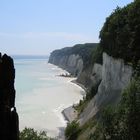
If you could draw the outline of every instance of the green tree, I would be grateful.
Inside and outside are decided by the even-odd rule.
[[[54,140],[48,137],[46,132],[44,131],[42,131],[38,132],[31,128],[24,128],[20,133],[20,140]]]
[[[124,126],[119,128],[123,129],[121,131],[121,135],[125,134],[123,138],[127,138],[129,140],[138,140],[140,137],[140,80],[139,78],[137,79],[132,81],[129,87],[124,91],[121,102],[119,108],[118,112],[121,118],[119,124],[119,126]]]
[[[140,0],[139,2],[138,0],[134,2],[126,6],[127,7],[121,8],[117,7],[117,9],[107,18],[105,23],[101,31],[100,32],[100,46],[102,47],[103,51],[107,52],[110,55],[117,58],[123,58],[127,63],[129,62],[130,63],[131,62],[133,67],[136,68],[139,60],[140,60],[140,36]]]
[[[76,140],[78,135],[80,131],[79,123],[76,121],[72,121],[72,122],[67,124],[67,126],[65,130],[65,135],[67,140]]]
[[[121,100],[117,107],[113,107],[109,106],[104,109],[101,116],[101,120],[99,121],[97,126],[95,132],[90,135],[90,140],[139,140],[140,136],[140,78],[135,78],[137,79],[133,79],[130,84],[123,92]]]

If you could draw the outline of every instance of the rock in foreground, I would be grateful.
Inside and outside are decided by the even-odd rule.
[[[13,59],[5,54],[2,57],[0,53],[0,139],[3,140],[18,140],[19,138],[19,128],[18,115],[16,111],[15,102],[15,90],[14,86],[15,72],[13,61]]]

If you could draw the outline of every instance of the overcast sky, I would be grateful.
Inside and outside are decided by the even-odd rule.
[[[0,52],[4,53],[13,54],[17,54],[48,55],[52,50],[68,46],[72,46],[75,44],[90,42],[99,42],[99,33],[107,16],[109,16],[114,9],[118,6],[122,7],[133,1],[131,0],[0,0]]]

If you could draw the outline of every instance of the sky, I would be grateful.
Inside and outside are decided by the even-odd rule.
[[[122,7],[133,1],[134,0],[0,0],[0,52],[9,54],[14,55],[14,54],[25,55],[49,55],[53,50],[62,48],[72,46],[76,44],[87,43],[92,43],[99,42],[99,33],[106,19],[117,6]]]

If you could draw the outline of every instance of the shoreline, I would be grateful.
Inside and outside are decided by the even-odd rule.
[[[74,106],[70,106],[66,108],[60,113],[62,113],[64,117],[67,122],[72,122],[75,118],[76,120],[77,115],[77,111],[72,107]]]
[[[84,90],[84,91],[86,95],[87,88],[85,86],[81,84],[76,81],[77,79],[76,77],[76,79],[71,81],[71,83],[73,83]]]
[[[64,118],[67,122],[71,122],[77,118],[78,114],[78,112],[73,108],[73,104],[72,106],[70,106],[62,110],[62,112],[61,112]],[[83,98],[86,94],[86,90],[88,90],[81,84],[76,81],[76,79],[72,80],[69,81],[76,86],[77,86],[82,89],[84,93],[82,94]],[[80,99],[79,100],[80,102]]]
[[[42,68],[35,69],[35,73],[32,73],[32,71],[22,71],[23,73],[21,74],[26,75],[26,72],[31,73],[29,79],[29,84],[32,83],[32,77],[35,77],[35,83],[30,85],[31,89],[28,89],[26,86],[19,85],[17,84],[19,79],[18,78],[16,82],[18,89],[17,91],[20,92],[20,90],[21,86],[22,86],[23,90],[19,97],[17,99],[17,106],[19,110],[20,118],[19,117],[20,125],[20,130],[25,129],[23,128],[28,127],[33,128],[38,131],[43,130],[47,131],[48,135],[49,136],[54,138],[59,136],[59,140],[61,135],[61,137],[62,137],[65,131],[64,130],[66,127],[67,123],[66,118],[63,114],[62,111],[67,108],[78,102],[81,98],[81,101],[83,97],[81,93],[83,93],[82,89],[77,85],[71,82],[71,81],[76,79],[74,78],[70,77],[61,77],[55,76],[61,73],[64,73],[65,70],[59,68],[51,64],[50,66],[47,62],[46,64],[44,59],[40,64],[38,60],[35,64],[33,60],[33,69],[37,65],[41,66]],[[16,65],[18,75],[22,73],[20,73],[20,68],[23,68],[27,65],[20,65]],[[28,65],[28,60],[25,60],[24,63]],[[21,63],[20,59],[17,62]],[[33,85],[35,84],[39,85],[37,86]],[[36,77],[36,72],[38,72],[37,75]],[[32,118],[31,122],[29,119]],[[60,92],[60,96],[58,95]]]
[[[76,119],[78,115],[78,113],[73,107],[73,105],[71,105],[67,107],[62,110],[61,113],[64,119],[67,123],[70,123]],[[77,82],[76,81],[77,77],[76,79],[73,80],[73,79],[67,82],[71,82],[69,83],[76,85],[74,86],[78,86],[78,88],[81,88],[84,92],[84,94],[82,94],[83,98],[86,94],[86,88],[81,84]],[[55,137],[61,140],[65,140],[65,128],[67,127],[62,127],[64,128],[59,128],[59,133],[57,137]],[[66,76],[65,78],[67,78]],[[71,76],[70,78],[72,78]],[[80,102],[80,99],[79,100]]]
[[[74,104],[78,104],[80,100],[80,99],[77,101],[73,104],[73,103],[69,106],[68,106],[61,111],[61,113],[63,117],[66,122],[66,123],[71,122],[77,118],[78,114],[78,113],[73,107]],[[71,78],[67,81],[70,83],[74,85],[75,86],[76,86],[81,89],[81,95],[84,97],[86,94],[87,88],[83,85],[79,83],[75,80],[77,80],[77,77],[67,77],[59,75],[59,76],[68,79],[66,78]],[[66,127],[63,127],[63,129],[59,129],[59,133],[57,137],[58,138],[62,139],[62,140],[66,139],[65,138],[64,134],[65,130]],[[69,73],[67,70],[60,67],[51,63],[48,63],[55,66],[56,66],[67,73]]]
[[[73,108],[73,105],[70,106],[65,108],[61,111],[61,113],[64,118],[64,120],[68,121],[66,122],[71,122],[75,119],[77,118],[77,113],[78,115],[77,111]],[[69,83],[76,85],[74,86],[79,86],[77,87],[82,89],[84,93],[82,94],[83,98],[86,94],[87,88],[83,85],[79,83],[75,80],[77,80],[77,77],[66,77],[62,76],[62,77],[67,78],[75,78],[68,81],[71,82]],[[62,68],[57,65],[53,64],[49,62],[48,63],[55,66],[56,66],[61,69],[65,71],[66,73],[70,74],[67,70]],[[60,74],[59,76],[61,76]],[[79,100],[80,102],[80,99]]]

